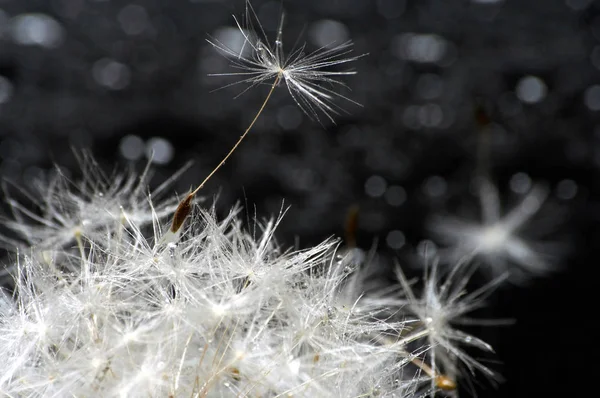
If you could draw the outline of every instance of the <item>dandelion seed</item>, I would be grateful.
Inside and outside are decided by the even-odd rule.
[[[446,391],[456,390],[456,380],[461,365],[471,373],[478,370],[492,380],[498,379],[497,374],[468,354],[461,346],[468,346],[489,352],[493,352],[492,347],[483,341],[451,326],[463,322],[471,324],[486,323],[488,321],[480,321],[467,318],[467,313],[482,307],[485,299],[507,278],[508,274],[504,274],[486,285],[470,293],[465,293],[465,288],[475,268],[466,261],[469,257],[459,262],[443,279],[438,273],[439,263],[436,259],[431,268],[425,268],[424,284],[421,297],[417,297],[401,269],[397,268],[396,273],[406,295],[404,303],[413,314],[419,319],[422,326],[427,332],[426,338],[432,348],[429,357],[429,365],[419,359],[411,361],[431,377],[431,385],[432,391],[436,388]]]
[[[183,224],[187,216],[188,216],[192,209],[191,202],[194,196],[190,193],[185,199],[181,201],[176,210],[173,217],[171,228],[171,232],[177,233]]]
[[[431,232],[448,246],[443,249],[443,257],[447,259],[450,264],[465,256],[476,256],[484,260],[487,269],[493,277],[501,274],[508,270],[511,272],[511,282],[522,282],[530,275],[541,275],[547,272],[551,267],[549,255],[552,251],[535,249],[539,242],[531,242],[526,240],[517,233],[538,213],[547,197],[549,190],[541,184],[534,185],[531,189],[515,207],[503,215],[500,208],[500,197],[497,189],[489,180],[485,179],[480,182],[478,194],[481,206],[481,221],[468,221],[449,216],[439,216],[431,219],[428,226]]]
[[[336,98],[360,105],[351,99],[324,86],[324,84],[346,86],[343,82],[335,79],[342,76],[353,75],[357,72],[351,70],[341,71],[330,70],[330,68],[350,63],[366,55],[350,56],[354,44],[350,41],[336,45],[332,43],[306,55],[304,44],[286,56],[283,50],[283,28],[284,14],[282,14],[274,43],[271,45],[250,2],[246,2],[246,16],[245,27],[234,17],[237,26],[244,39],[244,45],[240,51],[233,50],[215,38],[207,40],[215,48],[230,59],[233,67],[242,71],[238,72],[211,74],[213,76],[230,76],[241,77],[241,80],[230,84],[225,87],[242,83],[250,84],[242,94],[251,88],[269,81],[277,80],[273,85],[278,85],[280,80],[284,82],[292,98],[307,116],[319,120],[319,112],[323,113],[330,121],[335,122],[333,116],[339,114],[343,109],[334,103]],[[251,47],[251,54],[247,56],[243,54],[247,44]]]
[[[418,358],[412,358],[411,362],[426,373],[432,380],[432,384],[439,389],[443,391],[452,391],[456,390],[458,386],[456,382],[451,378],[447,375],[440,374],[436,374],[434,370],[424,362]]]
[[[323,86],[325,84],[344,86],[336,77],[355,74],[355,71],[333,71],[327,69],[352,62],[365,55],[346,57],[352,50],[353,43],[349,41],[336,46],[327,46],[306,55],[303,46],[294,50],[286,57],[283,51],[283,28],[284,14],[282,14],[274,43],[270,45],[251,3],[246,1],[246,30],[234,15],[234,20],[244,39],[243,47],[236,52],[217,39],[213,38],[206,40],[214,47],[232,60],[234,66],[243,72],[213,74],[213,76],[242,76],[242,80],[224,87],[246,82],[250,85],[244,92],[255,86],[272,81],[269,91],[258,111],[242,135],[221,161],[184,201],[192,199],[231,156],[249,133],[266,106],[274,91],[281,81],[285,82],[289,93],[300,109],[309,117],[319,120],[318,111],[322,112],[328,119],[334,122],[333,115],[338,115],[342,108],[336,105],[334,99],[341,98],[352,103],[361,105],[347,97]],[[173,227],[184,224],[185,215],[182,220],[173,220]],[[251,56],[242,55],[247,45],[251,47]],[[185,208],[185,204],[181,201],[180,208]],[[259,29],[253,28],[256,23]],[[180,212],[177,217],[184,216]]]

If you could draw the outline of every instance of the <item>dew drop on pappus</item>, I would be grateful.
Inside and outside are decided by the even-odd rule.
[[[169,243],[167,247],[168,247],[169,255],[171,258],[175,258],[175,252],[176,254],[177,244],[172,242],[170,243]]]

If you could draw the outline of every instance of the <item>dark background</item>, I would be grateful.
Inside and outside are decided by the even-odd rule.
[[[595,246],[600,240],[600,170],[600,2],[589,0],[289,0],[282,3],[286,13],[284,47],[290,51],[299,36],[313,50],[323,43],[353,39],[356,55],[370,53],[352,65],[358,74],[343,79],[350,89],[341,92],[362,105],[338,102],[348,113],[335,116],[336,124],[311,120],[301,113],[283,87],[277,91],[246,141],[201,192],[209,198],[218,195],[218,206],[223,212],[238,200],[261,218],[278,213],[282,206],[291,206],[277,234],[283,244],[305,247],[332,235],[343,235],[345,215],[352,206],[359,206],[358,245],[366,250],[376,244],[384,264],[394,257],[409,265],[412,254],[430,237],[424,227],[426,216],[442,212],[479,212],[470,187],[481,129],[473,109],[482,109],[491,121],[491,172],[508,206],[519,198],[510,185],[521,172],[552,187],[548,219],[561,222],[556,238],[570,247],[560,260],[561,270],[520,287],[505,286],[492,299],[486,317],[515,318],[515,326],[484,328],[476,333],[496,348],[499,365],[490,365],[508,380],[495,389],[484,381],[476,388],[481,397],[576,396],[578,392],[597,391],[598,311]],[[221,37],[235,27],[232,15],[241,16],[245,10],[243,0],[0,0],[0,176],[26,186],[35,178],[47,176],[56,162],[76,176],[79,169],[70,148],[88,148],[109,171],[113,166],[142,168],[152,147],[155,151],[153,184],[159,183],[191,159],[195,162],[174,186],[174,193],[182,194],[203,179],[235,142],[261,105],[269,88],[257,87],[234,99],[245,88],[241,85],[212,91],[236,80],[207,74],[229,72],[228,62],[206,42],[208,35]],[[276,29],[282,5],[281,1],[254,1],[253,5],[268,34]],[[565,195],[564,185],[578,189]]]

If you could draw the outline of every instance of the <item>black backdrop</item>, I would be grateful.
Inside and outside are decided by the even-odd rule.
[[[501,364],[493,366],[508,380],[495,390],[484,383],[478,395],[491,397],[568,396],[594,388],[595,355],[598,336],[594,243],[599,242],[600,92],[600,3],[590,0],[327,0],[283,1],[286,17],[284,36],[288,50],[299,36],[309,50],[332,40],[353,39],[356,55],[370,53],[353,64],[357,74],[343,79],[350,89],[342,93],[363,105],[339,102],[347,112],[335,117],[336,124],[311,120],[299,112],[284,88],[279,88],[246,141],[202,191],[207,197],[219,196],[218,206],[223,212],[238,200],[260,217],[278,213],[282,206],[291,206],[277,234],[284,244],[303,247],[344,232],[344,221],[349,208],[359,206],[358,246],[368,249],[376,242],[382,257],[405,260],[429,235],[423,226],[426,216],[442,211],[476,211],[477,202],[469,189],[480,130],[473,109],[482,108],[492,122],[491,171],[504,199],[515,197],[510,185],[521,172],[552,187],[551,201],[561,209],[559,238],[571,247],[561,260],[562,270],[522,287],[505,287],[493,298],[487,316],[516,318],[516,325],[483,329],[477,333],[495,346]],[[155,148],[155,185],[192,159],[194,164],[176,183],[173,191],[181,194],[208,174],[248,124],[267,93],[267,87],[254,88],[236,99],[242,85],[212,91],[235,80],[207,74],[229,72],[228,62],[206,42],[209,34],[224,39],[235,25],[232,16],[244,13],[243,0],[0,0],[0,174],[25,186],[35,177],[46,175],[54,162],[76,175],[78,168],[70,147],[89,149],[103,166],[144,167],[147,148]],[[277,27],[282,2],[257,0],[252,3],[268,34]],[[575,187],[577,193],[565,194],[560,187]]]

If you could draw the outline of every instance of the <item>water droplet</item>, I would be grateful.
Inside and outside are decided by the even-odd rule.
[[[169,256],[172,258],[174,258],[176,253],[177,245],[177,244],[172,242],[167,245],[167,247],[169,252]]]
[[[327,308],[327,315],[330,319],[331,318],[335,316],[336,309],[334,307],[330,306],[328,307]]]
[[[522,102],[529,104],[533,104],[539,102],[543,100],[547,93],[547,87],[545,83],[538,77],[534,76],[526,76],[521,79],[517,84],[516,90],[515,90],[518,97]]]
[[[149,139],[146,145],[146,156],[151,159],[152,163],[160,164],[164,165],[169,163],[172,159],[174,155],[174,149],[171,143],[167,140],[161,137],[154,137]]]

